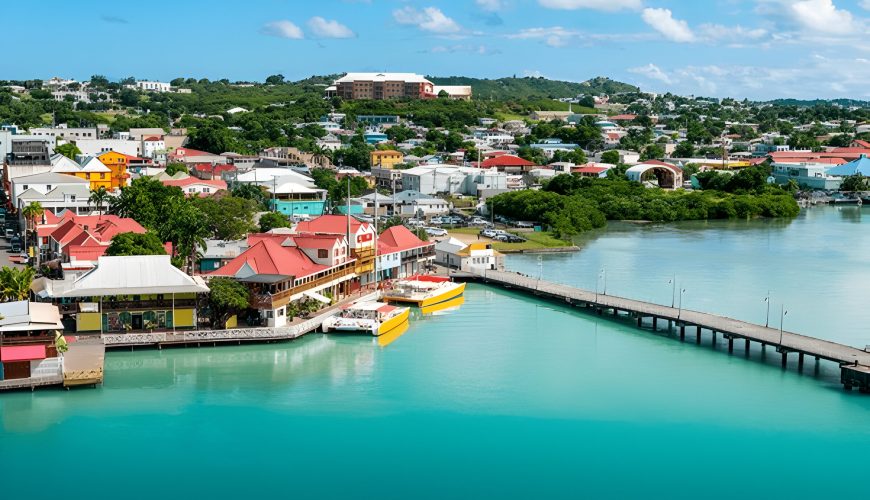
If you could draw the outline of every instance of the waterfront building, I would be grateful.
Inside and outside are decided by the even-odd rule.
[[[435,262],[446,267],[466,271],[478,271],[499,269],[503,267],[503,255],[493,249],[491,243],[477,243],[467,244],[452,237],[435,243]]]
[[[791,163],[785,162],[776,162],[772,164],[772,176],[777,184],[786,185],[793,179],[802,188],[825,190],[838,190],[843,180],[842,176],[831,175],[832,165],[828,163],[808,162]],[[845,167],[845,165],[841,165],[835,168]]]
[[[677,189],[683,186],[683,180],[682,169],[672,164],[656,160],[649,160],[645,162],[631,167],[625,172],[629,180],[645,183],[652,183],[664,189]]]
[[[55,332],[63,329],[58,308],[51,304],[26,301],[0,303],[0,388],[4,381],[53,376],[61,377],[62,361],[59,357],[55,342],[56,338]]]
[[[219,269],[248,249],[249,245],[247,239],[237,240],[214,240],[210,239],[205,241],[206,247],[199,249],[201,256],[198,261],[198,269],[200,273],[208,273]]]
[[[427,272],[435,259],[435,243],[421,240],[403,225],[393,226],[382,232],[378,239],[378,263],[379,279],[393,279],[406,277]]]
[[[503,172],[498,172],[496,168],[491,169],[446,165],[423,165],[402,171],[402,177],[401,186],[406,190],[418,191],[426,195],[433,195],[437,193],[444,193],[452,195],[471,195],[476,196],[481,189],[507,189],[507,175]]]
[[[189,197],[208,197],[213,195],[219,191],[227,189],[227,183],[219,179],[202,179],[195,177],[188,176],[186,178],[180,179],[172,179],[160,180],[166,186],[172,186],[180,188],[185,195]]]
[[[208,277],[230,277],[246,285],[251,290],[251,307],[257,311],[256,317],[248,319],[256,323],[274,327],[284,326],[294,318],[288,318],[288,305],[292,311],[292,303],[302,300],[316,300],[328,303],[332,301],[327,296],[339,298],[360,288],[354,272],[356,260],[348,255],[346,238],[339,236],[297,238],[284,235],[255,235],[247,241],[251,247],[217,270],[207,274]]]
[[[150,255],[146,256],[102,256],[98,258],[96,267],[75,279],[55,280],[40,278],[33,283],[32,290],[38,298],[57,304],[63,316],[72,320],[76,332],[135,332],[184,328],[190,329],[197,327],[197,299],[199,295],[207,293],[209,289],[200,277],[191,277],[172,265],[169,255]]]

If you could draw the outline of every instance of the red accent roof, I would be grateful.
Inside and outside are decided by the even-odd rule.
[[[193,168],[197,171],[209,173],[213,172],[218,173],[225,171],[233,171],[238,170],[236,166],[232,164],[219,164],[213,165],[210,163],[196,163]]]
[[[297,235],[292,237],[297,247],[302,248],[325,249],[332,249],[339,241],[345,239],[342,237],[331,235],[305,234],[307,235]]]
[[[376,311],[382,313],[387,313],[395,310],[398,308],[395,306],[389,305],[385,305],[380,307]]]
[[[606,167],[586,166],[582,167],[576,167],[571,169],[572,173],[580,173],[599,174],[605,172],[610,169]]]
[[[404,226],[400,225],[390,227],[381,234],[378,241],[379,253],[385,254],[398,252],[431,245],[433,243],[424,242]]]
[[[176,158],[182,158],[190,156],[218,156],[211,153],[190,148],[177,148],[168,156]]]
[[[21,346],[8,346],[0,347],[0,361],[4,362],[28,361],[46,359],[46,345],[23,345]]]
[[[629,121],[633,120],[637,118],[637,115],[633,114],[618,114],[620,115],[615,115],[608,118],[612,121]]]
[[[309,221],[303,221],[298,223],[296,230],[299,233],[331,234],[338,235],[346,235],[347,231],[347,223],[348,217],[341,215],[323,215]],[[369,223],[363,223],[350,216],[350,229],[352,234],[358,232],[361,227],[368,227]]]
[[[517,166],[521,167],[528,166],[535,166],[535,163],[528,161],[517,156],[504,154],[496,157],[487,159],[482,162],[481,166],[485,168],[488,167],[497,167],[502,166],[506,167],[511,166]]]
[[[175,186],[183,188],[192,185],[203,185],[216,188],[217,189],[226,189],[227,185],[225,181],[218,179],[200,179],[196,177],[187,177],[187,178],[175,180],[165,180],[161,182],[167,186]]]
[[[163,139],[157,136],[150,136],[144,139],[145,142],[153,142],[160,141]]]
[[[259,242],[228,263],[224,267],[207,274],[211,276],[235,276],[240,269],[247,264],[256,274],[291,276],[298,278],[315,274],[329,267],[316,264],[299,249],[294,247],[283,247],[273,239],[264,239]]]
[[[856,146],[861,148],[870,149],[870,142],[862,140],[857,140],[857,139],[852,141],[852,145]]]

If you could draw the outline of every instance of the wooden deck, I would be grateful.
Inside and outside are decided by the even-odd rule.
[[[565,285],[542,281],[516,273],[488,270],[484,273],[452,272],[454,279],[490,283],[562,301],[568,304],[593,309],[599,313],[626,314],[635,319],[638,327],[644,326],[645,319],[651,321],[654,329],[660,320],[672,322],[679,328],[680,338],[685,339],[687,329],[695,329],[696,342],[700,342],[702,330],[707,330],[715,337],[718,333],[728,340],[729,351],[733,351],[734,340],[745,340],[747,350],[751,341],[766,346],[774,346],[782,356],[782,366],[786,366],[789,353],[797,353],[799,369],[803,367],[804,356],[811,356],[840,364],[842,383],[847,390],[857,386],[862,392],[870,391],[865,373],[870,372],[870,352],[854,347],[826,340],[768,327],[730,318],[702,312],[672,307],[610,295],[606,295]]]

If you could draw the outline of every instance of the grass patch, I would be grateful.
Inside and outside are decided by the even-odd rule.
[[[507,253],[525,251],[537,250],[551,248],[570,247],[573,243],[556,238],[550,232],[530,232],[506,231],[524,238],[528,240],[520,243],[512,243],[492,241],[493,248],[498,251]],[[481,228],[469,227],[449,229],[449,233],[472,235],[478,235]],[[482,237],[480,241],[490,241]]]

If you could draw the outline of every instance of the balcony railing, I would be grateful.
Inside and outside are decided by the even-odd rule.
[[[328,275],[280,292],[263,294],[253,294],[250,305],[254,308],[276,308],[287,304],[291,296],[322,286],[340,278],[355,274],[352,266],[345,269],[338,270]]]

